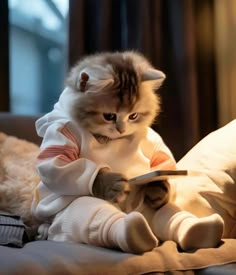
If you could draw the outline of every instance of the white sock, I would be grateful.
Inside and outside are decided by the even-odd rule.
[[[195,217],[191,217],[185,218],[182,221],[173,233],[174,238],[179,244],[182,249],[187,251],[201,248],[205,248],[216,247],[219,243],[222,237],[223,231],[224,223],[221,217],[217,214],[213,214],[213,215],[206,217],[199,218]]]
[[[152,222],[153,231],[160,240],[172,240],[179,244],[183,250],[193,250],[201,248],[216,247],[219,243],[222,237],[224,225],[223,219],[217,214],[215,214],[205,217],[199,218],[186,211],[182,211],[177,207],[174,204],[168,203],[156,212]]]
[[[122,218],[118,219],[112,224],[108,233],[109,242],[118,245],[123,251],[138,254],[146,252],[151,250],[158,245],[158,240],[153,233],[146,220],[143,215],[138,212],[131,212],[131,213]]]

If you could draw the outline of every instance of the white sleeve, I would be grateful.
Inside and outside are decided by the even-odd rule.
[[[38,157],[38,171],[42,181],[51,191],[60,195],[73,195],[80,196],[92,194],[92,188],[94,180],[99,170],[105,166],[100,166],[88,159],[84,158],[80,158],[80,146],[79,142],[71,133],[66,126],[58,123],[55,123],[48,127],[45,133],[41,148],[41,152]]]

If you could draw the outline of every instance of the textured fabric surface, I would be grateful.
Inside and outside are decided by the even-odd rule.
[[[12,246],[17,247],[23,247],[24,243],[25,240],[26,242],[25,227],[22,221],[19,216],[11,215],[3,213],[0,213],[0,245]]]
[[[218,248],[212,249],[201,249],[193,253],[183,253],[178,251],[175,243],[171,241],[167,241],[152,251],[141,255],[135,255],[108,249],[79,244],[45,241],[39,241],[28,243],[22,249],[18,249],[0,246],[0,269],[2,273],[7,272],[7,274],[30,274],[30,271],[34,271],[32,274],[67,274],[94,275],[92,274],[104,275],[108,274],[137,275],[155,272],[193,270],[197,268],[203,268],[209,266],[213,266],[236,261],[236,257],[234,253],[236,250],[236,239],[225,239]],[[175,273],[167,273],[170,274],[177,274]]]

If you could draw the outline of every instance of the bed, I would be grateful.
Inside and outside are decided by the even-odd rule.
[[[201,249],[191,253],[181,252],[173,241],[166,241],[152,251],[139,255],[135,255],[115,250],[91,246],[84,244],[78,244],[55,242],[44,240],[34,240],[23,243],[22,247],[14,247],[6,245],[0,245],[0,274],[99,274],[120,274],[124,275],[147,274],[221,274],[236,274],[236,173],[236,119],[225,126],[210,134],[201,141],[178,162],[178,167],[201,173],[186,178],[183,183],[178,183],[179,179],[175,179],[175,184],[180,195],[177,202],[187,210],[196,208],[197,214],[212,211],[222,214],[226,220],[226,230],[229,237],[223,239],[217,248]],[[40,139],[35,132],[34,123],[37,117],[15,115],[8,113],[0,113],[0,131],[17,144],[40,144]],[[0,170],[4,163],[4,156],[0,148]],[[218,188],[219,192],[212,190],[213,186]],[[204,192],[200,189],[204,186]],[[5,183],[1,181],[0,185]]]

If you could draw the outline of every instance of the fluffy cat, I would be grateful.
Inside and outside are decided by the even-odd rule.
[[[160,111],[160,99],[157,93],[152,92],[159,88],[166,76],[160,71],[154,70],[149,62],[142,55],[132,52],[125,52],[121,55],[120,53],[95,55],[87,57],[76,66],[72,70],[67,80],[68,86],[77,91],[83,91],[83,95],[78,98],[71,107],[71,116],[90,132],[91,132],[100,143],[105,143],[110,142],[115,139],[132,139],[133,134],[141,140],[146,130],[154,121]],[[95,196],[104,199],[115,202],[119,201],[119,197],[124,198],[125,192],[129,189],[125,175],[111,172],[106,169],[101,169],[98,174],[95,180],[93,190]],[[85,79],[78,80],[78,76],[81,71]],[[167,189],[161,185],[156,187],[164,192]],[[161,197],[166,199],[166,194]],[[150,193],[153,197],[153,189]],[[89,90],[88,94],[85,90]]]
[[[153,68],[143,55],[133,52],[104,53],[90,56],[80,61],[71,71],[68,78],[66,87],[52,111],[41,118],[35,123],[38,134],[44,139],[41,146],[41,152],[38,157],[38,170],[41,180],[35,191],[32,207],[32,214],[43,224],[48,222],[48,239],[56,241],[66,241],[88,243],[93,245],[118,248],[126,252],[137,253],[142,253],[150,250],[157,246],[160,240],[173,240],[184,250],[215,246],[219,243],[223,230],[223,222],[218,214],[203,218],[198,218],[189,213],[177,208],[171,201],[170,196],[172,189],[168,182],[164,181],[158,184],[152,183],[142,186],[131,185],[128,179],[156,169],[175,169],[175,161],[171,152],[157,133],[150,128],[160,110],[160,102],[159,97],[155,92],[160,86],[165,78],[164,73]],[[211,231],[211,238],[203,233]],[[43,225],[39,231],[44,232]]]

